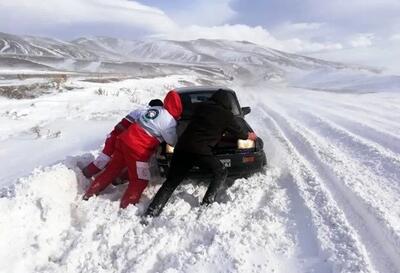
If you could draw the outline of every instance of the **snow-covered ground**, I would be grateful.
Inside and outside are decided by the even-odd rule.
[[[236,90],[242,106],[252,106],[252,112],[246,117],[258,135],[263,138],[269,165],[265,174],[258,174],[246,179],[238,179],[228,191],[225,201],[205,208],[199,205],[206,187],[190,181],[178,188],[161,216],[150,221],[148,225],[140,225],[141,215],[160,185],[160,179],[155,177],[138,205],[120,211],[118,201],[126,186],[110,187],[105,193],[86,202],[80,199],[89,181],[82,176],[76,163],[89,161],[98,151],[107,133],[119,119],[132,109],[145,104],[152,98],[162,98],[169,89],[187,82],[197,83],[195,76],[176,75],[151,79],[133,79],[110,83],[92,83],[75,80],[64,84],[75,88],[29,100],[11,100],[0,97],[0,188],[0,272],[289,272],[374,272],[393,273],[400,272],[400,115],[400,90],[391,85],[387,92],[383,86],[376,92],[361,89],[356,92],[346,89],[346,93],[316,91],[279,85],[264,85],[250,87],[230,86]]]
[[[67,81],[64,85],[73,90],[55,90],[51,95],[44,95],[34,99],[12,100],[0,97],[0,146],[0,157],[3,162],[0,167],[0,186],[8,185],[21,176],[29,174],[35,167],[47,165],[64,160],[66,156],[78,155],[99,148],[108,133],[119,120],[132,110],[142,105],[146,105],[151,98],[163,98],[166,92],[175,86],[181,86],[180,80],[193,81],[192,76],[176,76],[137,80],[132,79],[105,84],[73,80]]]

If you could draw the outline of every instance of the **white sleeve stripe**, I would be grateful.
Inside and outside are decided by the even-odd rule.
[[[135,119],[129,115],[128,115],[124,118],[126,119],[132,123],[135,122]]]
[[[93,161],[93,164],[100,169],[104,169],[104,168],[110,160],[110,157],[103,153],[100,153],[97,158]]]

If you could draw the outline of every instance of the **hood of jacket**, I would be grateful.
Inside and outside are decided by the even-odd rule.
[[[217,91],[210,97],[210,101],[211,100],[225,108],[227,110],[231,111],[232,107],[231,105],[231,101],[229,96],[229,92],[221,89]]]
[[[182,106],[181,99],[179,95],[176,91],[172,90],[173,91],[169,91],[164,100],[164,107],[175,119],[179,119],[182,113],[183,108]]]

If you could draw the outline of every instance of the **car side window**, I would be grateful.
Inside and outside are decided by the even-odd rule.
[[[234,95],[230,93],[229,94],[230,100],[232,112],[235,116],[240,115],[240,112],[238,103]]]

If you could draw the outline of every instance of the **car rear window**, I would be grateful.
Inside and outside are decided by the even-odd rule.
[[[183,107],[183,111],[182,118],[188,118],[192,115],[194,110],[199,103],[206,101],[215,93],[212,91],[208,92],[204,91],[200,92],[194,93],[184,93],[180,95],[182,100]],[[233,94],[229,93],[229,100],[231,104],[232,112],[235,115],[240,115],[240,110],[236,100]]]

